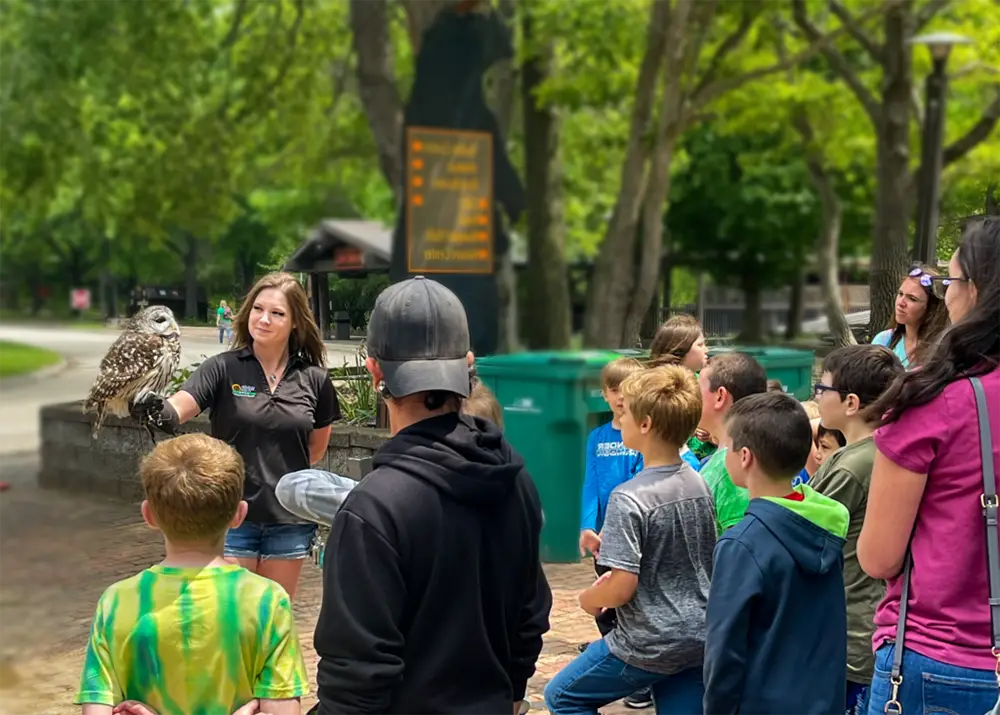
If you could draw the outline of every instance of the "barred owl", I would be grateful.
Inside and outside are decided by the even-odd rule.
[[[174,372],[179,365],[181,350],[179,328],[170,309],[155,304],[144,309],[129,322],[101,361],[99,374],[84,405],[84,413],[97,413],[93,431],[95,437],[108,414],[123,418],[129,416],[133,401],[144,392],[161,392],[169,383]]]

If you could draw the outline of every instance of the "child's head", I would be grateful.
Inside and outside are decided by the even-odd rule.
[[[625,446],[644,454],[652,444],[665,444],[679,449],[693,434],[698,425],[701,414],[701,398],[697,380],[691,370],[678,366],[665,366],[631,374],[621,385],[620,391],[624,401],[624,410],[621,420],[622,440]]]
[[[812,400],[800,402],[810,420],[818,420],[820,416],[818,404]]]
[[[817,427],[814,433],[814,458],[817,468],[823,464],[832,454],[842,447],[846,446],[846,438],[843,433],[838,430],[825,428],[820,422]]]
[[[810,422],[802,406],[788,394],[766,393],[747,397],[736,402],[725,416],[726,437],[724,443],[728,450],[725,460],[727,469],[733,484],[746,488],[751,482],[763,480],[772,483],[790,484],[792,479],[803,468],[813,444]]]
[[[645,365],[633,358],[623,357],[614,360],[605,365],[602,371],[602,390],[604,398],[611,409],[616,419],[620,418],[624,409],[624,402],[620,392],[620,386],[630,375],[644,371]]]
[[[230,445],[202,433],[183,435],[160,443],[141,461],[140,474],[146,497],[142,505],[143,517],[149,525],[161,531],[168,542],[209,546],[221,543],[227,529],[237,527],[246,516],[247,505],[242,499],[244,483],[244,467],[242,458]]]
[[[704,368],[707,357],[707,347],[701,326],[695,317],[685,314],[680,314],[669,318],[658,330],[650,346],[650,367],[656,367],[666,365],[681,365],[697,372]]]
[[[905,372],[899,358],[891,351],[884,347],[866,344],[847,346],[833,351],[824,359],[822,380],[815,389],[823,427],[843,431],[847,425],[858,422],[877,424],[881,415],[872,415],[868,409],[886,390],[894,380]]]
[[[767,381],[767,392],[777,392],[781,393],[785,392],[784,387],[780,380],[772,379]]]
[[[701,425],[714,435],[720,434],[726,412],[738,401],[752,395],[767,392],[767,378],[764,370],[757,361],[745,353],[735,352],[725,352],[712,357],[705,369],[699,375],[703,412]]]
[[[503,411],[501,406],[494,394],[480,379],[474,377],[472,388],[468,397],[462,403],[461,412],[474,417],[478,417],[492,422],[502,429],[503,425]]]

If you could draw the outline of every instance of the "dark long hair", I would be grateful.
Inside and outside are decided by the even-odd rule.
[[[967,314],[945,331],[920,368],[899,377],[873,407],[873,413],[883,415],[883,425],[895,421],[908,409],[926,404],[938,396],[946,386],[958,380],[991,372],[1000,364],[1000,218],[990,217],[971,223],[965,230],[956,258],[964,278],[968,279],[977,292],[976,301]]]
[[[948,325],[948,315],[943,298],[936,293],[933,287],[922,287],[927,301],[925,311],[920,323],[916,330],[916,346],[912,354],[907,356],[912,367],[923,364],[940,335]],[[906,326],[896,323],[894,319],[891,326],[892,332],[888,346],[890,350],[894,349],[899,342],[904,339],[906,332]],[[916,264],[924,273],[931,276],[938,276],[940,272],[924,264]]]

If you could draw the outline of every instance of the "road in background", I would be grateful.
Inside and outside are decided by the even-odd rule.
[[[49,349],[61,354],[66,362],[63,369],[44,377],[15,377],[0,382],[0,455],[21,452],[35,452],[39,445],[39,411],[43,405],[85,399],[97,375],[99,363],[120,332],[112,329],[93,329],[5,325],[0,327],[0,339],[24,343]],[[182,363],[185,367],[227,349],[218,340],[217,329],[181,327]],[[327,346],[328,366],[340,366],[346,360],[353,365],[357,342],[329,342]]]

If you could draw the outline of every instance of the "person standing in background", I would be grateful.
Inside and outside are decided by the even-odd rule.
[[[227,344],[231,341],[232,335],[232,325],[233,315],[232,311],[225,300],[221,300],[217,311],[216,326],[219,331],[219,344]]]

